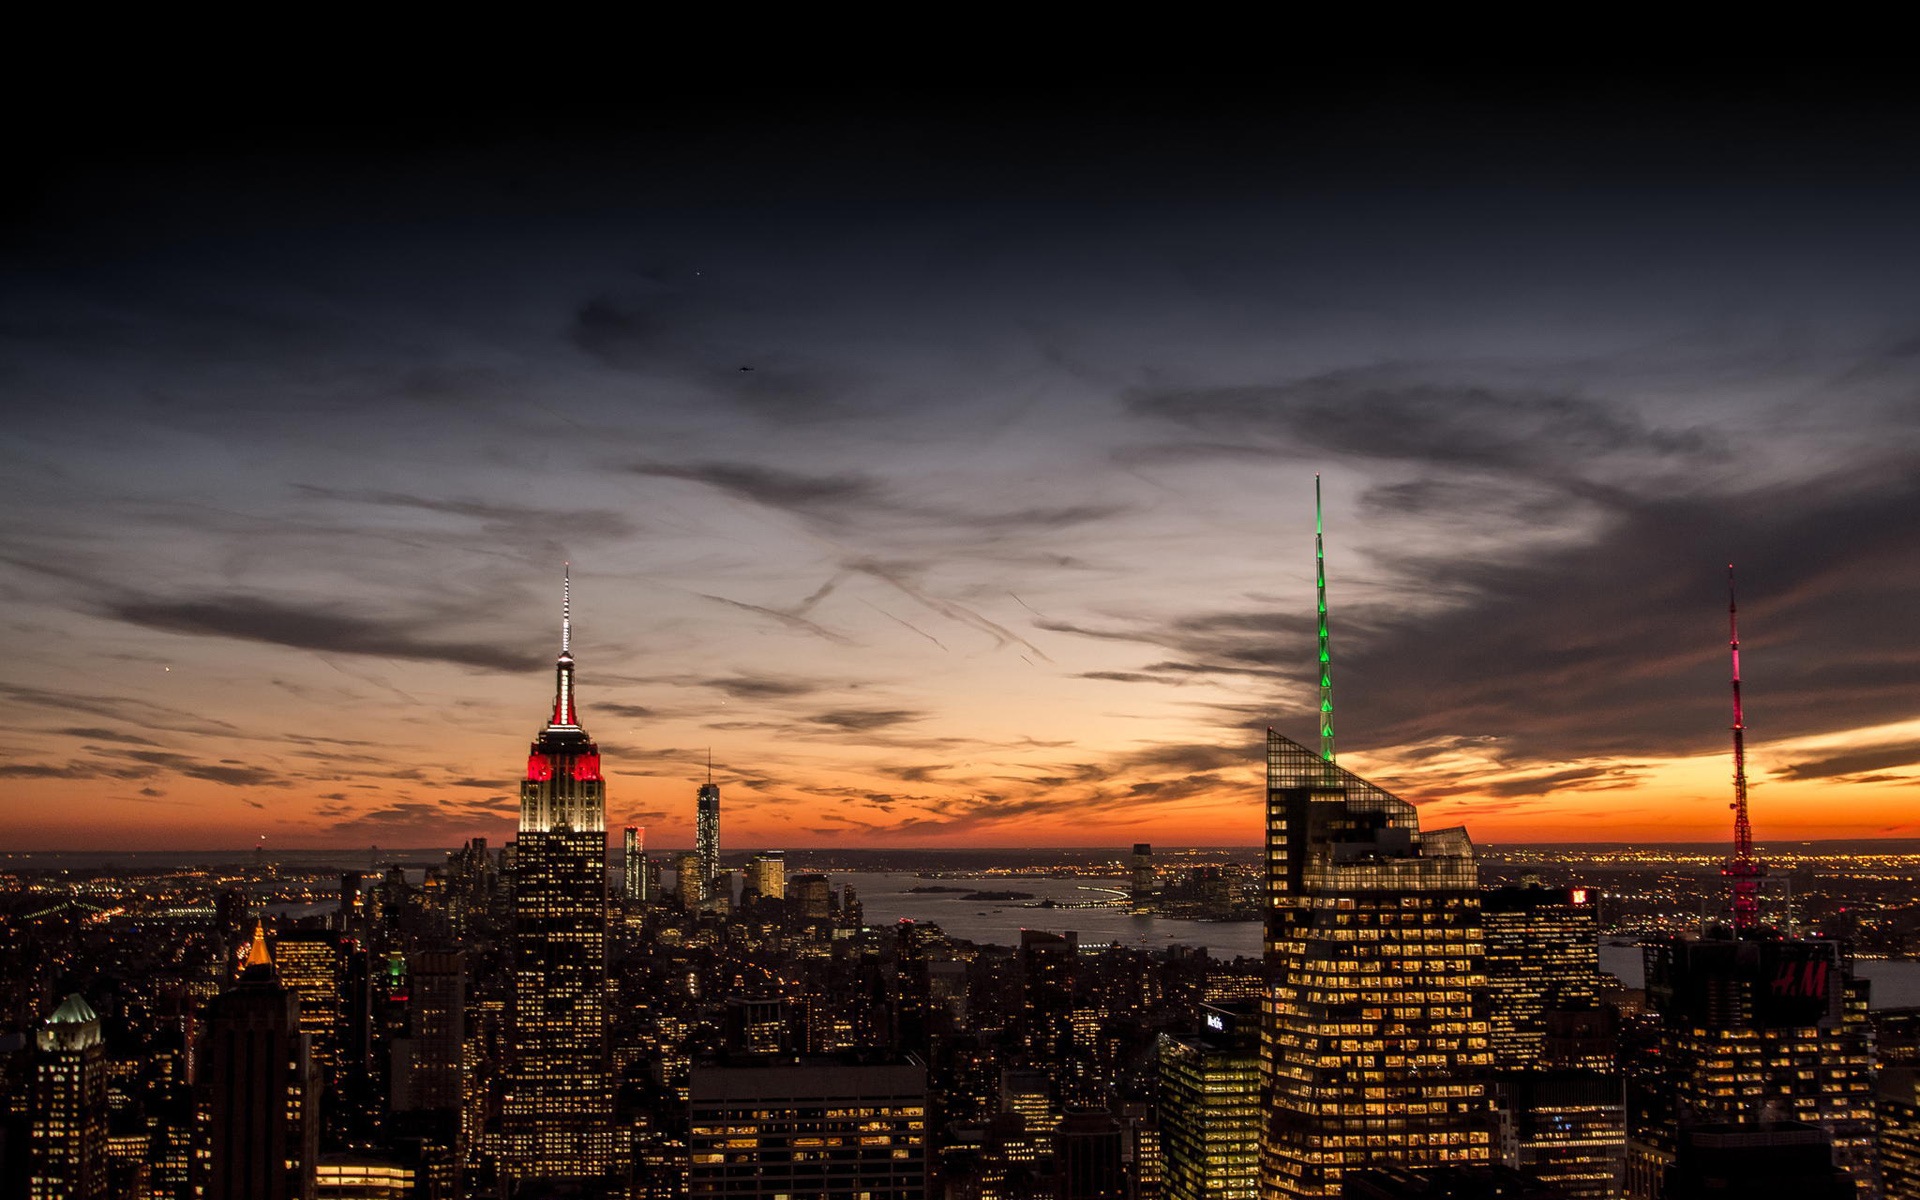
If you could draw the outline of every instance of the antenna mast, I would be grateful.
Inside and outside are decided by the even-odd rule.
[[[1335,763],[1335,743],[1333,723],[1333,693],[1330,672],[1330,642],[1327,617],[1326,578],[1324,563],[1323,522],[1320,475],[1316,473],[1315,482],[1317,623],[1320,701],[1319,712],[1321,755],[1324,762],[1330,765]]]
[[[1766,873],[1766,868],[1755,852],[1748,805],[1744,744],[1744,725],[1740,686],[1739,646],[1733,564],[1728,564],[1730,650],[1732,670],[1731,689],[1733,712],[1732,736],[1734,768],[1734,799],[1730,806],[1735,814],[1733,855],[1723,863],[1722,876],[1732,881],[1732,918],[1735,932],[1758,928],[1759,881]]]
[[[562,653],[570,653],[570,562],[563,563],[563,598]]]

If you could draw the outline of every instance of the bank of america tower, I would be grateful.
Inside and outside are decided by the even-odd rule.
[[[531,745],[522,790],[513,879],[512,930],[513,985],[509,1011],[509,1053],[501,1109],[500,1166],[512,1180],[602,1176],[615,1169],[611,1072],[606,1013],[607,887],[604,790],[598,748],[581,723],[576,704],[568,582],[563,584],[562,642],[550,719]]]

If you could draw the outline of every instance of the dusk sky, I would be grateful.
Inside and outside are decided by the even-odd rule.
[[[581,709],[606,758],[609,826],[646,825],[651,848],[687,846],[708,752],[723,796],[723,847],[1254,844],[1260,838],[1263,729],[1313,742],[1313,475],[1323,475],[1340,762],[1484,841],[1715,841],[1730,830],[1725,565],[1738,565],[1754,819],[1758,841],[1920,834],[1920,162],[1911,105],[1618,89],[1512,95],[1359,82],[1342,89],[1207,96],[766,96],[710,108],[650,91],[592,112],[488,105],[232,112],[201,96],[105,126],[78,114],[22,150],[31,181],[8,199],[0,257],[0,844],[15,849],[426,846],[511,837],[520,767],[550,703],[562,565],[571,560]]]

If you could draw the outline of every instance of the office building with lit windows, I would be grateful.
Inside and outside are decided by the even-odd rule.
[[[1548,888],[1531,879],[1519,886],[1486,889],[1481,896],[1498,1110],[1502,1125],[1501,1154],[1504,1163],[1553,1185],[1571,1199],[1608,1200],[1619,1195],[1624,1179],[1626,1155],[1626,1111],[1624,1081],[1616,1069],[1614,1037],[1618,1018],[1599,1004],[1598,919],[1590,891],[1575,887]]]
[[[686,1196],[694,1200],[927,1200],[926,1070],[911,1056],[891,1061],[865,1061],[851,1057],[785,1058],[744,1063],[694,1063],[689,1080],[689,1164]]]
[[[639,827],[627,826],[624,831],[623,858],[623,895],[630,904],[643,904],[651,900],[647,866],[645,854],[645,830]]]
[[[786,861],[784,851],[771,850],[754,854],[749,862],[746,886],[759,899],[784,900],[786,889]]]
[[[1415,1168],[1489,1164],[1495,1124],[1486,1076],[1492,1064],[1479,888],[1472,846],[1463,828],[1421,831],[1415,807],[1271,730],[1267,753],[1266,954],[1269,985],[1260,1052],[1269,1095],[1261,1173],[1265,1196],[1334,1197],[1345,1173],[1367,1165]]]
[[[1797,1122],[1820,1127],[1831,1141],[1833,1161],[1865,1188],[1874,1176],[1873,1057],[1865,980],[1855,978],[1837,943],[1822,939],[1787,939],[1765,929],[1736,936],[1724,928],[1705,938],[1675,937],[1649,944],[1644,949],[1648,1001],[1659,1017],[1657,1071],[1643,1083],[1645,1101],[1634,1104],[1635,1128],[1629,1130],[1629,1195],[1658,1200],[1685,1128],[1702,1125],[1755,1125]]]
[[[1261,1129],[1259,1037],[1260,1005],[1256,1002],[1203,1006],[1201,1029],[1190,1035],[1162,1034],[1157,1045],[1158,1105],[1164,1194],[1168,1200],[1254,1200],[1258,1187]]]
[[[581,723],[577,709],[567,610],[550,720],[531,745],[523,784],[512,888],[512,982],[507,1021],[508,1045],[498,1148],[501,1173],[509,1180],[600,1177],[614,1169],[613,1092],[606,1008],[608,903],[606,869],[605,793],[598,748]]]
[[[1875,1125],[1878,1159],[1883,1195],[1893,1200],[1913,1200],[1920,1197],[1920,1071],[1911,1066],[1884,1066],[1876,1082]]]
[[[1504,1071],[1573,1066],[1611,1067],[1610,1060],[1579,1063],[1555,1061],[1549,1057],[1549,1014],[1564,1012],[1590,1012],[1599,1006],[1598,919],[1586,888],[1548,888],[1532,883],[1522,886],[1491,888],[1482,893],[1481,908],[1490,1001],[1491,1042],[1496,1067]]]
[[[34,1034],[35,1055],[27,1196],[32,1200],[105,1200],[108,1194],[107,1066],[100,1018],[80,995],[70,994]]]

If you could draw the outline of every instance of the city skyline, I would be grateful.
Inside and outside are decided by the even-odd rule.
[[[1726,109],[1660,94],[1598,107],[1548,95],[1526,112],[1454,92],[1431,100],[1277,97],[1232,119],[1192,106],[1100,114],[1054,98],[1013,128],[1013,108],[861,117],[824,104],[647,125],[614,116],[573,132],[417,133],[379,148],[295,128],[269,149],[207,132],[167,158],[127,133],[84,162],[44,154],[31,196],[9,212],[0,298],[1,435],[0,839],[15,849],[435,845],[511,838],[528,713],[547,702],[563,564],[571,560],[581,711],[604,749],[607,827],[645,826],[651,847],[689,847],[709,752],[731,847],[1260,844],[1265,731],[1315,736],[1313,477],[1324,477],[1327,583],[1341,763],[1484,842],[1723,841],[1732,827],[1724,565],[1737,564],[1755,840],[1915,836],[1920,784],[1919,648],[1903,615],[1920,599],[1919,287],[1909,275],[1916,166],[1894,108],[1759,100]]]

